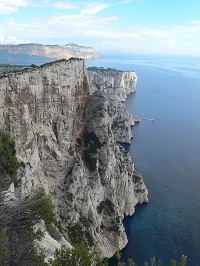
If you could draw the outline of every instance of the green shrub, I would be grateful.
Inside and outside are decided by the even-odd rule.
[[[94,132],[88,132],[86,129],[83,135],[84,143],[84,147],[87,148],[89,153],[95,154],[97,153],[97,149],[101,147],[101,143],[100,143],[99,139]]]
[[[68,226],[68,231],[69,237],[73,245],[75,244],[84,243],[89,247],[92,247],[94,244],[94,239],[90,232],[89,231],[91,223],[90,223],[89,219],[80,214],[80,217],[78,223]]]
[[[84,159],[88,167],[91,171],[95,171],[96,169],[96,167],[97,159],[91,154],[86,150],[84,150]]]
[[[86,246],[82,243],[78,243],[80,244],[76,244],[73,249],[69,249],[64,246],[62,246],[60,250],[57,249],[55,253],[55,258],[54,260],[50,259],[49,261],[49,265],[52,266],[91,266],[94,261],[96,262],[92,265],[97,265],[98,261],[95,251],[91,253],[92,252],[88,252],[88,250]],[[103,266],[103,264],[98,264],[99,266],[101,265]]]
[[[46,229],[50,235],[52,237],[56,240],[60,240],[61,236],[59,230],[54,224],[56,224],[57,223],[54,211],[54,205],[51,200],[51,195],[47,195],[45,192],[44,188],[39,188],[36,194],[34,196],[33,194],[34,202],[34,207],[30,213],[29,216],[29,228],[33,227],[35,223],[36,220],[43,220],[45,223]]]
[[[104,212],[108,215],[111,215],[115,212],[113,203],[109,200],[107,198],[106,200],[101,202],[97,208],[98,213],[101,214],[103,212]]]
[[[5,229],[2,229],[0,233],[0,265],[4,265],[5,264],[6,266],[6,261],[8,261],[10,257],[9,242],[9,240],[7,236],[6,231]]]
[[[0,129],[0,173],[4,175],[10,175],[15,176],[19,167],[19,163],[16,157],[16,153],[15,144],[14,140],[11,138],[9,134]]]
[[[0,191],[8,189],[10,185],[14,180],[20,165],[17,159],[16,154],[15,143],[13,139],[11,138],[9,134],[0,129]]]
[[[97,161],[96,157],[97,151],[101,146],[99,139],[94,132],[88,132],[86,129],[83,134],[83,140],[84,146],[83,157],[86,164],[91,171],[95,171],[96,169],[96,165]]]
[[[94,244],[94,240],[92,236],[87,230],[87,228],[84,228],[83,224],[81,222],[81,225],[77,224],[73,225],[68,227],[68,230],[69,236],[73,244],[77,244],[82,242],[88,244],[86,245],[92,247]]]
[[[51,195],[47,195],[45,192],[44,188],[39,188],[36,195],[35,209],[32,213],[33,216],[39,216],[43,221],[44,219],[45,224],[57,222],[56,221],[54,210],[54,205],[51,200]]]
[[[46,229],[52,238],[53,238],[57,241],[61,240],[61,236],[62,237],[58,228],[52,223],[47,223],[46,225]]]
[[[40,229],[36,229],[35,225],[39,223],[42,218],[44,220],[48,230],[55,235],[55,231],[52,230],[53,225],[52,224],[55,220],[54,207],[51,201],[49,196],[45,194],[44,189],[40,189],[32,195],[27,197],[19,202],[15,207],[9,205],[5,208],[4,204],[0,204],[0,211],[1,215],[0,226],[0,265],[5,266],[13,265],[18,266],[46,266],[48,265],[44,260],[45,257],[42,251],[38,249],[37,243],[41,240],[43,233]],[[0,198],[0,203],[2,203],[2,198]]]

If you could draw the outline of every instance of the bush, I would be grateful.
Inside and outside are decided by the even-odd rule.
[[[61,236],[62,237],[59,230],[55,225],[51,223],[47,223],[46,225],[46,229],[52,238],[53,238],[57,241],[61,240]]]
[[[83,132],[83,137],[84,149],[83,154],[84,160],[86,163],[86,164],[91,171],[95,171],[96,170],[96,166],[97,160],[95,156],[96,156],[98,148],[99,150],[101,146],[99,139],[94,132],[88,132],[85,128],[84,134]]]
[[[45,192],[44,188],[39,188],[36,195],[35,208],[35,209],[31,214],[34,218],[34,216],[38,216],[40,219],[44,220],[45,224],[53,223],[57,222],[56,221],[54,210],[54,205],[51,200],[51,195],[47,195]]]
[[[91,266],[92,262],[92,256],[88,251],[84,244],[76,244],[74,248],[75,249],[68,249],[64,246],[61,247],[61,249],[57,250],[56,251],[54,260],[50,260],[50,265],[53,266]]]
[[[99,139],[94,132],[88,132],[86,129],[83,135],[84,143],[84,147],[88,149],[88,152],[95,155],[96,153],[97,155],[97,148],[98,150],[101,146],[101,144],[99,140]]]
[[[0,129],[0,191],[2,190],[6,190],[9,186],[14,180],[15,175],[16,176],[18,169],[20,165],[17,159],[16,154],[15,143],[13,139],[11,138],[9,134]]]
[[[106,213],[106,214],[111,216],[115,211],[114,209],[114,205],[113,204],[110,200],[106,199],[106,200],[101,202],[97,208],[98,213],[101,214],[102,212]]]
[[[44,189],[40,189],[32,195],[25,198],[26,199],[16,201],[14,208],[13,209],[13,205],[9,205],[5,206],[3,203],[3,198],[0,194],[0,265],[8,266],[12,265],[19,266],[45,266],[49,265],[44,262],[45,255],[38,249],[36,240],[40,241],[43,233],[39,228],[37,231],[35,225],[39,223],[42,218],[47,226],[47,230],[50,230],[51,234],[56,232],[52,230],[53,225],[51,224],[56,221],[54,211],[54,206],[51,201],[49,196],[45,194]]]
[[[16,157],[16,153],[15,144],[14,140],[11,138],[9,134],[0,129],[0,172],[1,174],[5,174],[12,175],[12,176],[17,174],[17,171],[19,167],[19,163]]]
[[[87,229],[86,227],[85,229],[83,225],[76,224],[68,227],[68,231],[70,239],[71,240],[73,244],[77,244],[82,242],[87,244],[87,246],[92,247],[94,244],[94,240],[92,236]]]
[[[87,247],[82,243],[80,243],[75,245],[73,249],[68,249],[64,246],[62,246],[59,250],[57,249],[55,253],[55,258],[54,260],[50,259],[49,262],[49,266],[92,266],[90,265],[97,266],[108,266],[108,263],[104,262],[106,263],[101,262],[100,255],[98,251],[94,245],[92,249],[92,250],[89,251]]]

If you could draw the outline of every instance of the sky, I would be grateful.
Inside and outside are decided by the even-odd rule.
[[[79,45],[92,47],[100,53],[108,52],[112,53],[141,54],[165,54],[188,55],[196,55],[200,56],[200,0],[101,0],[97,1],[87,0],[71,0],[67,1],[45,0],[40,1],[36,0],[0,0],[0,44],[41,43],[39,44],[64,45],[70,43],[75,43]]]

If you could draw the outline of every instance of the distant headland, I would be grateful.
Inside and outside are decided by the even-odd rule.
[[[38,62],[38,64],[46,62],[59,59],[68,59],[72,57],[81,58],[86,59],[99,58],[99,53],[93,49],[95,48],[89,47],[81,46],[72,43],[64,45],[46,45],[34,43],[27,43],[29,44],[7,45],[0,44],[0,62],[6,64],[25,64]]]

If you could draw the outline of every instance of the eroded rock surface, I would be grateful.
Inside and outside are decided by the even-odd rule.
[[[136,203],[148,202],[147,190],[141,176],[135,171],[134,166],[128,153],[116,141],[130,142],[131,135],[130,131],[130,123],[134,124],[134,120],[127,112],[117,97],[106,92],[94,89],[92,95],[89,87],[88,76],[83,60],[79,59],[65,60],[42,66],[28,72],[10,74],[6,77],[0,79],[0,127],[9,132],[16,141],[17,155],[23,165],[20,169],[14,189],[16,197],[22,197],[34,190],[39,186],[43,186],[47,193],[51,193],[55,204],[57,217],[61,224],[64,236],[72,245],[76,242],[84,241],[90,245],[96,242],[101,252],[102,257],[111,257],[115,252],[118,246],[121,250],[127,243],[127,239],[122,222],[125,215],[133,215]],[[117,123],[122,120],[123,126]],[[125,99],[125,95],[121,98]],[[129,128],[126,132],[125,128]]]

